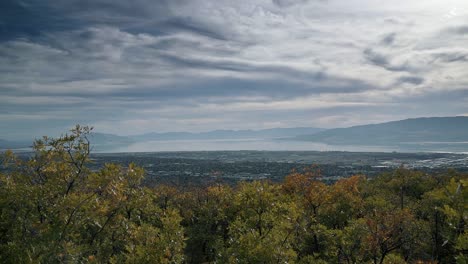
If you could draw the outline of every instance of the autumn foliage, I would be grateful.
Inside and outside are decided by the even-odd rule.
[[[9,152],[3,154],[4,171],[0,176],[0,263],[467,263],[468,238],[466,228],[467,216],[467,176],[452,171],[439,175],[432,175],[403,168],[369,179],[362,175],[343,179],[330,186],[322,182],[319,168],[313,167],[304,171],[294,171],[280,183],[265,181],[243,182],[234,187],[219,184],[203,188],[180,188],[162,185],[154,187],[143,186],[144,170],[133,164],[124,167],[118,164],[107,164],[98,170],[90,169],[90,143],[88,139],[91,128],[77,126],[70,134],[56,139],[44,138],[34,143],[34,156],[27,160],[21,159]]]

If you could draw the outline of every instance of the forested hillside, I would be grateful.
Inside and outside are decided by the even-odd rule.
[[[107,164],[98,170],[90,170],[90,156],[89,128],[77,126],[70,134],[56,139],[45,138],[34,143],[35,155],[26,162],[8,151],[2,157],[4,168],[0,176],[0,263],[466,263],[468,250],[467,219],[467,194],[468,176],[452,171],[437,176],[401,168],[368,180],[365,175],[358,175],[327,185],[321,182],[320,171],[314,167],[300,171],[294,171],[280,183],[265,181],[243,182],[234,187],[217,184],[206,188],[176,187],[161,185],[152,188],[141,185],[145,171],[134,165]]]

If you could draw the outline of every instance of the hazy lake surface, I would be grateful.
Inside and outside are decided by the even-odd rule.
[[[227,140],[224,139],[220,140],[182,140],[152,141],[135,143],[127,146],[121,146],[103,151],[99,151],[99,147],[97,148],[98,152],[147,152],[170,151],[221,151],[226,150],[230,151],[241,150],[276,151],[339,151],[362,152],[449,152],[464,153],[468,152],[468,142],[458,143],[443,142],[413,143],[407,143],[395,146],[367,146],[345,145],[331,145],[322,143],[299,141],[295,141],[271,139],[243,139]]]

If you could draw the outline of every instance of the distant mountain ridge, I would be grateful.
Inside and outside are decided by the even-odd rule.
[[[460,116],[456,117],[439,117],[417,118],[374,124],[356,126],[345,128],[326,129],[310,127],[282,128],[277,128],[257,130],[217,130],[205,132],[182,132],[148,133],[139,135],[125,136],[94,132],[89,137],[93,149],[99,151],[108,151],[117,147],[125,149],[125,147],[135,143],[143,143],[152,141],[203,140],[248,139],[278,139],[324,143],[331,145],[383,146],[399,146],[410,144],[425,144],[424,150],[440,150],[444,143],[450,143],[450,150],[455,146],[457,150],[468,151],[468,117]],[[0,140],[0,149],[12,149],[29,148],[33,142]]]
[[[14,149],[27,148],[31,146],[32,144],[32,142],[18,141],[12,141],[4,140],[0,139],[0,150],[3,149]]]
[[[191,133],[193,132],[171,132],[159,133],[155,132],[138,135],[128,136],[121,136],[113,134],[96,132],[92,132],[89,138],[92,146],[97,150],[102,150],[129,145],[133,143],[152,141],[179,140],[210,140],[233,139],[249,139],[256,138],[261,139],[284,138],[289,138],[301,135],[309,135],[325,130],[321,128],[305,127],[298,127],[294,128],[276,128],[257,130],[217,130],[205,132]],[[26,148],[31,145],[32,141],[27,143],[23,142],[12,142],[4,140],[0,140],[0,149],[19,148]]]
[[[394,145],[410,143],[453,142],[468,142],[468,117],[461,116],[455,117],[438,117],[418,118],[408,119],[377,124],[363,125],[346,128],[339,128],[327,130],[310,135],[300,136],[295,137],[296,140],[312,141],[336,145]]]
[[[134,140],[140,141],[153,140],[197,140],[220,139],[236,139],[259,138],[284,138],[317,133],[326,130],[321,128],[303,127],[299,127],[295,128],[277,128],[257,130],[217,130],[205,132],[192,133],[190,132],[178,132],[156,133],[149,133],[141,135],[131,136]]]
[[[103,151],[116,148],[117,147],[124,147],[134,143],[156,141],[181,140],[211,140],[234,139],[244,139],[257,138],[261,139],[284,138],[288,138],[315,133],[325,130],[320,128],[302,127],[297,128],[278,128],[259,130],[219,130],[195,133],[187,132],[177,132],[155,133],[157,132],[131,136],[120,136],[109,134],[93,132],[91,135],[90,140],[95,149],[99,151]]]

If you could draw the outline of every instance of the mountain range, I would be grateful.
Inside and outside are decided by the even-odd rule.
[[[130,136],[119,136],[111,134],[97,133],[91,133],[90,140],[95,147],[99,150],[104,150],[119,147],[124,147],[130,144],[135,143],[157,141],[197,140],[210,140],[243,139],[264,139],[287,138],[294,138],[301,135],[311,135],[322,131],[325,129],[308,127],[300,127],[296,128],[278,128],[259,130],[219,130],[195,133],[187,132],[174,132],[156,133],[156,132]]]
[[[4,140],[0,139],[0,150],[3,149],[15,149],[28,148],[32,145],[32,141],[27,141],[29,142],[23,141],[14,141]]]
[[[90,135],[90,140],[93,146],[100,150],[122,147],[135,143],[154,141],[189,140],[213,140],[236,139],[276,139],[325,143],[331,145],[355,145],[378,146],[392,146],[405,144],[432,143],[468,144],[468,117],[459,116],[457,117],[439,117],[417,118],[374,124],[355,126],[344,128],[326,129],[310,127],[284,128],[277,128],[258,130],[218,130],[198,133],[184,132],[151,133],[129,136],[123,136],[94,132]],[[31,146],[31,142],[25,142],[0,140],[0,149],[10,149],[26,148]]]
[[[201,140],[224,139],[247,139],[258,138],[262,139],[281,138],[288,138],[303,135],[310,135],[326,130],[321,128],[305,127],[299,127],[295,128],[277,128],[258,130],[217,130],[197,133],[183,132],[154,133],[151,133],[130,137],[137,141],[173,140]]]
[[[459,116],[457,117],[442,117],[416,118],[377,124],[363,125],[346,128],[339,128],[326,130],[312,135],[302,135],[295,138],[296,140],[311,141],[336,145],[395,145],[411,143],[443,143],[468,142],[468,117]]]
[[[113,134],[94,132],[88,137],[93,146],[100,150],[121,147],[134,143],[153,141],[186,140],[211,140],[234,139],[263,139],[286,138],[293,138],[302,135],[309,135],[326,130],[325,129],[308,127],[298,127],[296,128],[277,128],[258,130],[217,130],[205,132],[192,133],[190,132],[174,132],[156,133],[156,132],[130,136],[121,136]],[[29,142],[15,142],[3,140],[0,140],[0,149],[17,148],[26,148],[32,144]]]

